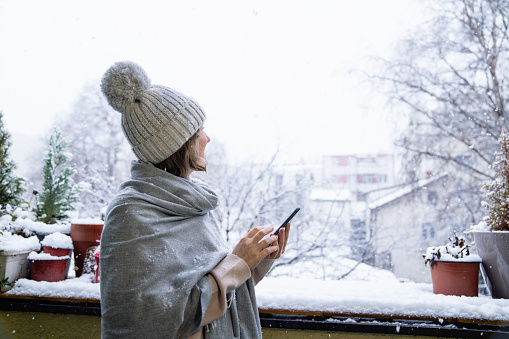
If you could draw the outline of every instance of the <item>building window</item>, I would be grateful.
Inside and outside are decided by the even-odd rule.
[[[347,176],[345,175],[333,175],[332,177],[332,181],[336,183],[347,183]]]
[[[357,178],[358,183],[377,183],[378,181],[378,176],[374,174],[361,174],[363,175],[358,175]]]
[[[437,192],[432,191],[428,191],[428,203],[432,205],[436,205],[437,203]]]
[[[434,224],[430,223],[426,223],[422,225],[422,236],[423,240],[433,240],[435,237],[435,228]]]
[[[338,167],[343,167],[348,166],[349,156],[333,156],[331,159],[332,165],[334,165]]]

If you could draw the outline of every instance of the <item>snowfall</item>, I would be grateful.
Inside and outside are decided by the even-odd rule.
[[[264,309],[280,309],[342,313],[375,314],[379,315],[432,317],[437,319],[452,318],[480,319],[509,321],[509,299],[493,299],[489,296],[474,297],[437,295],[433,293],[431,284],[427,284],[401,281],[389,271],[377,269],[361,263],[347,278],[339,280],[320,280],[304,278],[265,277],[256,287],[258,306]],[[61,282],[50,282],[36,281],[24,278],[17,280],[5,294],[14,295],[49,296],[71,298],[85,298],[100,299],[100,284],[96,283],[93,274],[85,274],[78,278],[73,275],[73,271],[69,269],[69,277]],[[38,252],[41,245],[36,236],[27,238],[16,235],[22,229],[31,230],[49,226],[34,221],[27,217],[18,217],[14,223],[8,215],[0,218],[0,228],[3,233],[0,237],[0,251],[27,249]],[[42,240],[60,242],[62,246],[69,246],[68,239],[60,234],[69,234],[70,224],[56,226],[58,235]]]

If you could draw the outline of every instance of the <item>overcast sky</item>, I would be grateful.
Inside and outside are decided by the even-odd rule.
[[[172,87],[197,100],[207,112],[206,130],[211,137],[225,144],[231,157],[238,158],[272,154],[277,147],[290,161],[330,154],[387,152],[391,150],[392,123],[388,122],[390,115],[350,70],[365,68],[364,58],[371,55],[390,55],[394,43],[420,20],[422,11],[416,0],[375,0],[353,1],[342,0],[276,1],[105,1],[46,1],[0,0],[0,105],[8,130],[19,140],[23,134],[28,141],[34,136],[47,135],[56,115],[68,112],[86,83],[99,80],[106,69],[116,61],[128,59],[139,63],[147,72],[153,83]],[[15,157],[19,160],[21,149],[18,144]]]

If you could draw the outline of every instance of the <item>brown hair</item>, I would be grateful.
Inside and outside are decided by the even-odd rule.
[[[202,171],[206,171],[207,161],[197,154],[200,129],[179,149],[169,157],[161,162],[155,165],[156,167],[179,177],[186,178],[190,170]]]

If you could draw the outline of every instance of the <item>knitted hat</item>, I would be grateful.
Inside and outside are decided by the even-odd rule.
[[[152,85],[150,80],[144,70],[138,64],[128,61],[114,63],[106,72],[102,78],[101,89],[109,104],[116,110],[122,114],[122,127],[125,135],[130,144],[135,155],[143,162],[157,164],[169,157],[185,144],[198,130],[204,124],[205,114],[201,107],[193,100],[170,88],[158,85]]]

